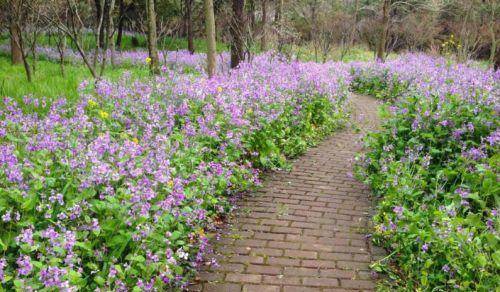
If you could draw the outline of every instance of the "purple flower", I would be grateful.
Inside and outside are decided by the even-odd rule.
[[[448,273],[450,271],[450,267],[446,264],[444,265],[443,266],[441,270],[446,273]]]
[[[16,261],[16,263],[18,266],[18,267],[17,271],[19,275],[23,275],[25,276],[30,274],[33,268],[32,264],[31,263],[31,259],[29,256],[25,255],[21,255]]]
[[[486,155],[481,149],[477,148],[471,148],[463,153],[463,157],[464,156],[471,159],[476,160],[476,161],[487,157]]]
[[[496,130],[496,131],[491,134],[491,135],[486,138],[486,140],[491,146],[495,146],[499,144],[500,142],[500,130]]]
[[[397,206],[393,208],[393,212],[397,214],[398,217],[401,217],[403,215],[404,207],[400,206]]]
[[[5,222],[10,222],[12,218],[11,217],[11,211],[6,212],[3,216],[2,214],[2,221]]]
[[[4,279],[4,270],[6,266],[7,268],[7,260],[6,262],[5,258],[0,258],[0,284]]]
[[[67,270],[57,267],[49,266],[49,267],[42,269],[40,272],[39,280],[42,282],[45,287],[45,288],[49,288],[53,287],[62,288],[67,287],[69,286],[68,282],[63,282],[62,276],[63,277],[67,274]]]
[[[439,123],[439,124],[443,126],[444,127],[446,127],[450,125],[450,122],[448,120],[444,120]]]
[[[31,246],[35,245],[34,244],[33,237],[33,231],[32,227],[30,227],[25,229],[24,229],[18,237],[16,237],[16,242],[19,244],[27,244]]]
[[[460,140],[462,135],[464,134],[464,130],[460,129],[457,129],[453,131],[452,135],[455,140]]]
[[[422,245],[422,250],[424,253],[428,251],[429,247],[429,244],[426,243]]]
[[[463,188],[457,188],[455,192],[463,199],[465,199],[469,197],[470,192],[467,190]]]

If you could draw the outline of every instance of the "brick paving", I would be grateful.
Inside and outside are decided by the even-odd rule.
[[[350,100],[353,111],[352,125],[331,136],[317,147],[310,150],[294,162],[291,171],[274,171],[266,177],[263,188],[245,196],[239,204],[239,209],[229,221],[221,239],[215,243],[215,250],[220,265],[216,268],[207,268],[198,274],[198,283],[190,287],[188,291],[239,292],[263,292],[370,291],[375,288],[375,281],[372,277],[369,268],[371,261],[382,256],[384,251],[371,245],[365,236],[369,232],[371,203],[369,197],[369,189],[352,177],[352,163],[355,153],[362,150],[360,139],[365,131],[377,126],[376,101],[366,96],[353,96]]]

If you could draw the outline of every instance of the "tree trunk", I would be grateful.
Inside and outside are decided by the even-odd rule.
[[[60,67],[61,73],[62,76],[65,77],[65,66],[64,68],[65,56],[66,43],[66,39],[65,35],[63,35],[61,36],[63,37],[59,36],[60,39],[58,41],[57,46],[59,54]]]
[[[243,47],[243,33],[245,24],[243,12],[244,8],[244,0],[232,0],[233,19],[232,20],[230,29],[232,37],[231,50],[231,68],[235,68],[244,60]]]
[[[279,23],[282,17],[283,1],[284,0],[274,0],[276,1],[275,16],[275,22],[278,23]]]
[[[185,0],[185,16],[186,26],[188,45],[188,50],[192,55],[195,51],[194,44],[193,30],[192,25],[193,27],[192,20],[192,4],[193,0]]]
[[[148,29],[147,37],[148,41],[148,47],[150,62],[150,69],[153,74],[160,74],[159,64],[159,60],[157,48],[157,40],[156,21],[156,17],[154,4],[155,0],[147,0]]]
[[[22,60],[25,70],[26,75],[27,77],[27,81],[31,83],[32,81],[32,73],[31,68],[28,62],[27,57],[27,53],[25,52],[24,43],[22,35],[21,28],[19,22],[16,25],[17,31],[19,32],[18,43],[19,46],[21,51]]]
[[[491,35],[491,40],[490,55],[489,60],[492,65],[495,63],[495,58],[497,50],[497,42],[494,30],[494,28],[490,30],[492,31]]]
[[[251,32],[253,33],[255,30],[255,1],[257,0],[249,0],[249,14],[250,24]]]
[[[380,61],[384,61],[385,59],[385,52],[386,42],[388,30],[389,18],[390,0],[384,0],[383,5],[382,11],[381,30],[380,38],[378,44],[377,49],[377,53],[376,58]]]
[[[101,22],[100,18],[102,17],[105,18],[107,13],[106,14],[107,1],[105,0],[95,0],[96,12],[96,17],[97,25],[100,21],[102,24],[102,21],[107,22],[104,18]],[[105,27],[101,25],[99,27],[99,37],[98,39],[99,47],[103,48],[105,40],[104,33]]]
[[[318,46],[320,46],[320,38],[322,38],[318,35],[317,26],[317,19],[316,15],[317,7],[317,0],[313,0],[311,4],[311,16],[312,28],[310,32],[310,39],[313,41],[314,45],[314,53],[315,61],[318,62]]]
[[[208,48],[207,55],[207,73],[210,78],[215,75],[216,63],[216,41],[215,22],[214,11],[213,0],[204,0],[205,8],[206,27],[207,43]]]
[[[107,33],[108,41],[110,52],[110,61],[112,66],[114,67],[115,65],[115,43],[113,39],[114,35],[114,26],[113,13],[115,4],[115,0],[110,0],[110,5],[108,13]]]
[[[500,50],[497,50],[497,54],[496,52],[494,59],[494,64],[493,66],[494,70],[499,70],[500,68]]]
[[[58,29],[69,37],[76,47],[78,52],[82,58],[85,65],[86,65],[94,79],[97,79],[98,77],[95,70],[95,66],[88,57],[79,38],[80,34],[75,19],[80,18],[78,11],[74,6],[74,4],[71,0],[67,0],[66,4],[68,8],[67,13],[68,11],[68,21],[67,21],[69,28],[66,29],[66,26],[63,24],[58,24]],[[98,52],[96,49],[96,54],[94,57],[94,61],[98,57],[97,52]],[[98,44],[98,38],[96,38],[96,43]],[[98,45],[95,47],[98,48]]]
[[[354,46],[356,39],[355,37],[358,25],[359,19],[359,0],[355,0],[354,7],[354,24],[351,33],[350,45],[353,46]]]
[[[11,58],[12,64],[21,64],[23,61],[22,57],[22,53],[20,45],[20,35],[21,33],[15,23],[12,23],[10,27],[10,34],[11,54]]]
[[[495,58],[497,51],[497,41],[495,29],[496,19],[495,12],[497,8],[496,4],[494,3],[499,3],[492,0],[489,1],[490,7],[490,15],[489,30],[491,38],[490,57],[489,56],[490,65],[494,67],[499,65],[495,62]]]
[[[38,57],[36,48],[37,44],[38,36],[39,32],[37,28],[34,28],[34,30],[32,36],[32,41],[30,45],[30,49],[32,56],[32,68],[33,72],[36,72],[37,66]]]
[[[114,27],[112,14],[114,9],[115,0],[108,0],[107,3],[107,10],[106,8],[107,15],[105,19],[106,20],[105,27],[105,41],[103,49],[103,56],[101,65],[100,76],[104,75],[104,70],[107,62],[108,52],[109,54],[111,65],[114,66],[114,43],[113,39]],[[109,48],[109,53],[108,51]]]
[[[262,0],[262,30],[261,47],[261,51],[265,51],[267,48],[267,4],[267,0]]]
[[[93,66],[94,70],[97,66],[97,64],[99,57],[100,51],[101,49],[104,45],[101,41],[103,30],[102,32],[104,14],[103,6],[105,6],[105,0],[95,0],[96,4],[96,8],[99,13],[98,16],[98,20],[96,30],[96,43],[93,62]]]
[[[117,32],[116,46],[118,50],[121,50],[122,39],[123,31],[123,27],[125,23],[125,12],[126,12],[124,0],[119,0],[119,16]]]

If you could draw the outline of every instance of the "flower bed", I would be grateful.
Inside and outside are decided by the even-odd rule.
[[[386,269],[395,280],[391,284],[410,290],[441,290],[494,291],[500,282],[499,205],[499,149],[500,135],[498,113],[498,86],[500,79],[500,72],[484,71],[460,65],[447,64],[446,60],[422,55],[409,55],[400,59],[381,64],[364,64],[353,69],[354,75],[353,88],[361,92],[369,93],[394,102],[386,107],[384,114],[387,119],[379,132],[371,134],[367,139],[368,152],[364,158],[359,172],[370,185],[379,197],[378,209],[374,218],[375,228],[374,240],[387,248],[391,253],[374,267],[379,271]]]
[[[345,116],[343,106],[350,80],[348,66],[340,64],[286,63],[264,55],[228,75],[221,75],[209,80],[166,70],[163,76],[150,83],[132,82],[126,79],[115,84],[104,81],[98,83],[95,91],[82,84],[81,99],[74,105],[64,99],[54,100],[50,106],[36,99],[27,98],[20,104],[9,98],[4,98],[0,113],[0,285],[7,290],[86,290],[141,291],[162,290],[186,285],[194,269],[203,263],[208,246],[207,230],[211,229],[231,207],[229,200],[233,194],[243,192],[258,183],[258,168],[270,168],[283,165],[287,157],[298,155],[320,138],[341,125]]]

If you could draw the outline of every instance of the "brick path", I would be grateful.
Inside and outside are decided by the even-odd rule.
[[[295,161],[291,171],[276,171],[267,176],[263,188],[258,191],[245,196],[240,203],[240,207],[228,224],[227,229],[215,247],[220,266],[200,272],[199,283],[190,287],[188,291],[211,291],[215,292],[234,291],[252,292],[339,291],[367,291],[376,288],[369,269],[370,262],[383,254],[381,250],[371,246],[365,238],[369,225],[369,212],[371,208],[368,188],[350,176],[352,160],[356,152],[361,151],[360,138],[363,132],[377,125],[376,103],[372,98],[361,96],[353,96],[350,101],[354,111],[353,121],[359,128],[361,132],[349,127],[337,133]]]

